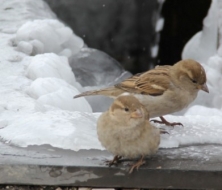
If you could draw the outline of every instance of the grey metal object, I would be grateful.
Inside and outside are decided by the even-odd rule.
[[[105,85],[110,86],[117,83],[122,82],[123,80],[132,76],[132,74],[127,71],[124,70],[120,63],[111,57],[107,54],[101,51],[95,49],[89,48],[82,48],[79,53],[78,53],[74,55],[69,58],[69,63],[75,75],[77,81],[83,86],[100,86],[102,85],[107,86]]]
[[[137,188],[181,188],[186,189],[190,188],[195,189],[211,188],[218,189],[222,187],[222,145],[200,145],[169,149],[162,149],[154,156],[146,159],[146,164],[139,169],[134,171],[132,174],[128,174],[128,162],[124,162],[118,166],[109,168],[104,163],[104,159],[110,159],[112,156],[105,151],[93,150],[82,150],[78,152],[67,150],[58,149],[48,146],[33,146],[25,149],[1,144],[0,153],[0,184],[11,184],[42,185],[69,185],[81,187],[121,187],[128,188],[132,187]]]

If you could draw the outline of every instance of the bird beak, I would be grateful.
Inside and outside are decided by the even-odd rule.
[[[137,110],[131,113],[131,118],[142,118],[143,117],[143,113],[142,110],[138,109]]]
[[[206,83],[202,85],[201,85],[198,87],[199,89],[204,91],[208,93],[209,93],[209,90],[206,84]]]

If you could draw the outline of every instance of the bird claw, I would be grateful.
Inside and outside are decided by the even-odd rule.
[[[114,160],[106,160],[104,161],[105,165],[106,165],[110,167],[113,165],[116,165],[118,163],[114,162],[112,161]]]
[[[130,171],[129,169],[129,174],[131,174],[135,168],[138,170],[140,166],[144,165],[146,162],[142,159],[145,157],[142,156],[140,160],[131,166]]]
[[[164,129],[160,128],[160,134],[169,134],[169,132]]]
[[[179,122],[172,122],[172,123],[167,121],[163,116],[160,116],[161,121],[157,120],[150,120],[150,121],[155,123],[164,124],[168,126],[174,127],[175,125],[179,125],[183,126],[183,124]]]
[[[114,156],[113,160],[105,160],[105,164],[110,167],[113,165],[117,165],[122,157],[120,156],[116,156],[118,155]]]

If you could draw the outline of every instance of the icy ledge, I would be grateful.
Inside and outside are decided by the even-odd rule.
[[[96,149],[103,150],[97,138],[96,129],[96,121],[100,114],[101,113],[93,113],[74,112],[59,110],[53,110],[45,112],[26,113],[26,114],[14,111],[11,123],[7,124],[5,120],[1,120],[0,125],[3,127],[0,132],[1,138],[7,143],[8,143],[24,147],[31,145],[40,145],[49,144],[55,147],[77,151],[81,149]],[[184,145],[199,144],[222,144],[222,132],[221,121],[222,113],[215,109],[207,108],[198,106],[194,106],[185,116],[167,116],[166,118],[170,121],[181,122],[185,127],[177,126],[173,129],[170,127],[166,127],[170,134],[165,134],[161,136],[161,141],[160,148],[170,148]],[[192,115],[198,111],[203,115]],[[163,127],[165,126],[155,125],[158,127]],[[5,127],[2,125],[8,125]],[[6,118],[6,113],[4,115]]]
[[[99,62],[93,58],[102,53],[85,48],[82,39],[77,36],[66,26],[57,20],[55,16],[43,1],[23,0],[3,0],[1,6],[0,13],[4,27],[0,28],[0,112],[1,116],[0,121],[0,137],[4,142],[19,146],[26,147],[30,145],[41,145],[48,144],[55,147],[77,151],[81,149],[103,149],[98,141],[96,131],[96,122],[100,113],[92,113],[91,105],[83,98],[73,100],[72,96],[86,89],[96,88],[98,87],[82,87],[76,80],[76,78],[72,71],[77,68],[75,64],[79,62],[86,63],[85,58],[89,57],[92,61]],[[168,128],[170,135],[162,135],[161,143],[160,147],[168,148],[183,145],[205,143],[218,143],[222,144],[221,112],[216,109],[195,106],[188,110],[185,116],[166,116],[169,121],[182,122],[184,127],[177,126],[172,130]],[[73,64],[72,70],[68,63],[70,56]],[[212,69],[209,82],[215,76]],[[84,56],[77,56],[78,52],[82,52]],[[42,11],[36,11],[33,7],[36,7]],[[100,98],[96,99],[102,104]],[[96,78],[92,74],[91,79]],[[215,65],[220,66],[215,61]],[[100,62],[104,62],[101,58]]]

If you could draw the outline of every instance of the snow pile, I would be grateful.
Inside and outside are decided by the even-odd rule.
[[[39,78],[35,80],[27,90],[27,93],[32,97],[37,99],[37,101],[43,104],[54,106],[64,110],[76,111],[76,110],[84,112],[92,112],[92,110],[90,106],[86,100],[84,99],[79,100],[75,99],[73,99],[73,95],[77,95],[81,91],[79,91],[74,87],[63,80],[56,78],[50,77],[48,78]],[[81,89],[81,86],[76,82],[76,86],[78,84]]]
[[[188,110],[185,116],[168,116],[164,117],[169,121],[174,122],[181,122],[185,127],[176,126],[170,130],[169,126],[165,129],[171,134],[166,134],[162,135],[160,147],[164,148],[168,148],[177,147],[183,145],[191,145],[209,144],[222,144],[222,138],[221,140],[222,130],[221,124],[222,120],[222,112],[217,109],[213,108],[209,108],[201,106],[194,106]],[[160,127],[165,128],[164,124]]]
[[[43,20],[37,20],[29,21],[20,27],[16,33],[15,41],[18,46],[18,50],[23,52],[29,55],[34,55],[38,54],[51,52],[66,56],[68,57],[75,54],[79,52],[79,50],[83,47],[84,43],[82,39],[74,34],[72,30],[59,21],[55,19],[45,19]]]
[[[222,16],[221,10],[222,6],[222,1],[218,0],[213,0],[207,16],[204,20],[203,25],[203,30],[194,35],[184,48],[182,55],[182,59],[190,58],[194,59],[198,61],[202,64],[206,71],[207,77],[207,84],[209,88],[210,93],[209,94],[202,92],[199,93],[197,99],[189,106],[191,107],[196,104],[203,105],[209,107],[215,108],[222,109],[222,88],[220,88],[222,84],[222,52],[221,54],[222,46],[222,24],[221,20]]]
[[[213,0],[207,16],[204,20],[203,23],[203,30],[194,35],[191,39],[185,46],[183,51],[182,54],[183,59],[188,58],[192,58],[202,63],[207,61],[209,57],[213,56],[217,51],[217,47],[218,39],[217,34],[218,36],[218,11],[219,13],[218,5],[219,1],[217,0]]]
[[[14,112],[10,122],[6,120],[1,120],[0,125],[1,129],[0,133],[2,140],[12,144],[24,147],[31,145],[40,145],[49,144],[56,147],[77,151],[80,149],[97,149],[104,150],[97,138],[96,129],[96,121],[100,114],[101,113],[93,113],[73,112],[61,110],[52,110],[50,111],[30,113],[25,114],[20,112]],[[203,144],[207,143],[222,144],[222,131],[221,122],[222,112],[216,109],[199,106],[195,106],[184,116],[166,116],[165,118],[169,121],[183,123],[184,127],[176,126],[174,128],[163,126],[165,125],[153,124],[158,127],[165,128],[170,133],[161,135],[161,141],[160,148],[171,148],[183,145]],[[4,115],[10,117],[9,113],[5,112]],[[194,115],[192,114],[199,112],[199,115]]]
[[[60,69],[66,70],[69,76],[71,72],[69,64],[71,65],[73,71],[77,76],[76,80],[83,86],[88,88],[96,86],[97,89],[108,85],[112,85],[125,79],[131,76],[130,72],[125,71],[119,63],[107,54],[95,49],[87,48],[82,39],[76,35],[75,35],[73,31],[55,18],[51,19],[45,18],[31,20],[24,23],[16,32],[15,37],[11,41],[12,45],[16,47],[15,49],[26,54],[34,57],[31,64],[28,69],[27,74],[28,77],[33,80],[39,77],[47,77],[54,76],[60,78]],[[97,111],[105,111],[110,105],[111,99],[103,98],[103,97],[99,99],[95,98],[87,98],[94,112]],[[56,69],[58,72],[51,70],[53,73],[48,72],[48,67]],[[65,79],[67,79],[65,71],[61,71]],[[29,1],[27,1],[25,6],[33,6],[33,4],[29,5]],[[59,66],[66,64],[68,66],[61,67]],[[36,64],[37,62],[41,62],[41,64]],[[95,105],[96,101],[99,104]],[[69,58],[69,61],[66,59]],[[45,54],[50,53],[52,54]]]
[[[72,112],[60,110],[50,110],[52,111],[29,113],[20,113],[22,112],[13,113],[13,117],[12,117],[10,122],[5,120],[0,121],[0,127],[6,127],[2,128],[0,133],[2,140],[8,143],[24,147],[31,145],[39,145],[50,144],[55,147],[69,149],[77,151],[81,149],[102,149],[102,148],[97,138],[96,131],[96,118],[93,114],[80,112]],[[4,112],[4,117],[8,116],[9,118],[12,113],[8,113]]]
[[[31,60],[29,66],[28,64],[27,72],[26,76],[31,79],[34,80],[38,78],[54,77],[58,78],[63,79],[68,83],[72,85],[74,85],[75,79],[75,77],[69,65],[68,61],[66,57],[62,57],[52,53],[47,53],[39,55],[33,57]]]
[[[75,77],[69,65],[67,57],[59,56],[53,53],[46,53],[44,54],[37,55],[30,59],[29,64],[26,70],[26,76],[32,80],[34,80],[31,85],[27,90],[27,93],[34,98],[37,98],[37,101],[43,104],[54,106],[61,109],[66,110],[75,111],[92,112],[91,107],[87,101],[83,98],[79,100],[73,98],[73,96],[78,94],[83,90],[80,84],[75,81]]]
[[[91,107],[85,98],[73,99],[73,96],[86,90],[96,89],[116,83],[131,75],[130,73],[124,71],[118,63],[105,53],[86,47],[82,39],[77,36],[66,26],[57,20],[55,16],[43,1],[23,0],[10,0],[2,0],[0,12],[2,23],[0,30],[0,138],[5,142],[24,147],[31,145],[39,145],[50,144],[51,146],[78,151],[80,149],[103,149],[98,141],[96,133],[96,123],[98,116],[102,113],[92,113],[92,110],[106,110],[113,100],[103,97],[88,97]],[[214,55],[215,42],[213,40],[211,44],[206,42],[211,50],[208,59],[199,59],[206,69],[210,91],[210,95],[202,93],[198,98],[196,103],[203,104],[213,108],[209,108],[201,106],[194,106],[189,109],[184,116],[166,116],[166,119],[173,122],[182,122],[184,127],[176,126],[173,131],[168,128],[170,135],[163,134],[160,147],[168,148],[183,145],[209,143],[218,143],[222,144],[221,109],[221,90],[219,87],[221,84],[222,61],[220,48]],[[216,22],[214,15],[210,13],[206,20],[204,29],[201,35],[201,41],[205,39],[209,35],[215,37],[212,22]],[[197,38],[188,49],[192,51],[199,46]],[[201,45],[203,51],[207,51],[207,46]],[[214,4],[220,2],[213,1],[212,7],[218,7]],[[189,52],[183,54],[191,57]],[[202,58],[202,52],[198,56]],[[160,125],[155,125],[158,127],[165,127]]]
[[[55,19],[56,15],[52,12],[48,5],[43,1],[19,0],[12,0],[6,1],[8,0],[2,0],[1,3],[0,8],[1,6],[0,13],[1,23],[0,27],[0,31],[4,33],[8,33],[15,34],[19,27],[20,27],[24,24],[29,20],[40,19]]]

